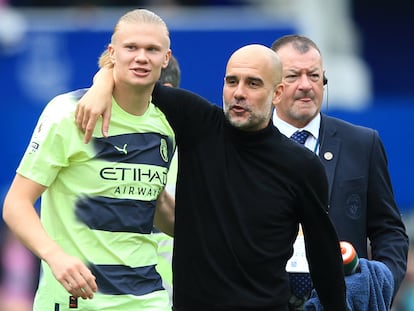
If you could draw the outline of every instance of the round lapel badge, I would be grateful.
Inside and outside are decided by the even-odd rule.
[[[333,158],[333,154],[330,152],[325,152],[324,155],[324,159],[328,161],[332,160]]]

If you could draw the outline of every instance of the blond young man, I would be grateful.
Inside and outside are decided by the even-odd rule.
[[[92,143],[88,145],[81,142],[82,133],[73,122],[77,100],[86,92],[81,90],[60,95],[53,99],[44,109],[4,202],[3,217],[10,228],[27,247],[42,260],[42,273],[34,304],[34,310],[78,310],[123,311],[138,310],[165,311],[170,310],[168,295],[156,270],[157,258],[157,245],[151,236],[155,216],[157,227],[173,234],[173,209],[156,209],[157,199],[165,204],[167,197],[164,190],[168,170],[175,146],[174,134],[164,115],[151,101],[151,95],[162,68],[167,66],[171,54],[168,28],[160,17],[148,10],[133,10],[122,16],[116,25],[108,49],[108,54],[113,65],[113,76],[114,82],[112,111],[113,121],[109,137],[102,137],[98,131],[93,134]],[[36,212],[33,204],[41,196],[41,220]]]

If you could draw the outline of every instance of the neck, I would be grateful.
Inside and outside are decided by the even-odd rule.
[[[113,95],[116,101],[121,108],[130,114],[139,116],[144,114],[148,107],[153,89],[155,85],[149,86],[144,86],[140,87],[134,86],[125,86],[115,85]]]

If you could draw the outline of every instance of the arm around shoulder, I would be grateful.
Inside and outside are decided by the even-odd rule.
[[[112,68],[107,67],[103,67],[95,75],[93,84],[81,99],[80,99],[76,108],[75,117],[76,124],[81,130],[85,132],[85,136],[84,140],[87,144],[90,140],[98,118],[102,116],[102,133],[104,137],[108,136],[109,123],[111,115],[112,101],[112,94],[114,86],[113,73]]]

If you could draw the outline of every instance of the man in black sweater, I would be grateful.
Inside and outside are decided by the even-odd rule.
[[[286,269],[287,260],[291,257],[299,224],[302,224],[311,276],[325,311],[337,311],[346,310],[345,289],[342,261],[337,235],[327,215],[328,185],[322,164],[316,155],[282,135],[271,123],[272,108],[280,99],[283,91],[281,63],[276,53],[263,45],[248,45],[237,50],[230,58],[227,65],[223,91],[224,111],[196,94],[180,89],[175,89],[156,85],[153,94],[153,103],[163,111],[175,132],[179,153],[179,163],[176,193],[176,213],[173,266],[174,311],[287,311],[290,293]],[[78,107],[77,122],[86,132],[85,140],[87,141],[98,117],[110,106],[110,95],[112,91],[112,71],[104,68],[97,76],[89,96],[82,99]],[[105,117],[109,123],[109,113],[104,113]]]

